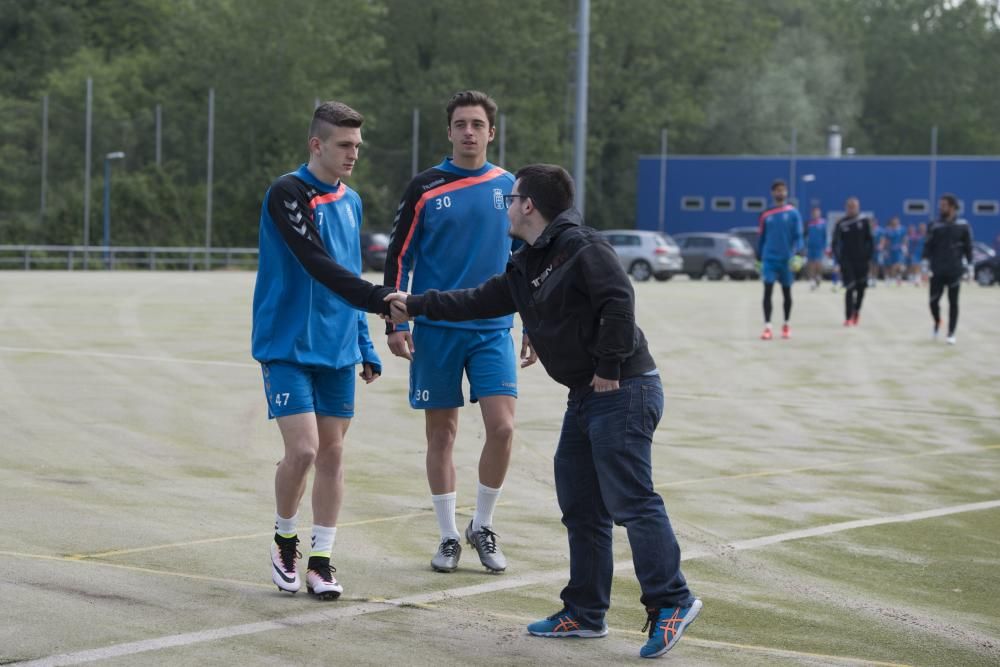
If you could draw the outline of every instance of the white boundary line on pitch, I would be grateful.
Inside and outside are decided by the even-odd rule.
[[[33,660],[15,663],[27,667],[48,667],[80,664],[88,662],[190,645],[229,638],[359,616],[397,608],[472,596],[561,580],[568,576],[564,570],[507,578],[492,582],[400,597],[383,603],[367,602],[310,613],[295,615],[270,621],[242,624],[125,643],[105,647],[55,655]],[[830,534],[859,528],[921,520],[1000,507],[1000,499],[910,513],[842,522],[734,542],[726,546],[739,551],[763,547],[783,542]],[[696,549],[684,556],[684,561],[717,555],[715,550]],[[616,566],[615,573],[633,569],[629,561]]]
[[[111,358],[160,362],[187,364],[254,368],[260,366],[256,363],[191,359],[183,358],[150,356],[82,350],[63,350],[35,348],[0,346],[0,352],[49,354],[104,358]]]
[[[67,350],[4,346],[0,346],[0,352],[15,353],[29,353],[131,360],[167,363],[249,368],[256,368],[260,365],[256,363],[140,355],[82,350]],[[963,419],[992,421],[1000,419],[1000,417],[937,411],[903,406],[858,404],[849,406],[856,409],[890,411],[906,414],[941,416]],[[693,394],[667,390],[665,394],[667,398],[683,400],[745,401],[748,397],[704,394]],[[818,402],[781,400],[776,405],[809,409],[823,406]]]

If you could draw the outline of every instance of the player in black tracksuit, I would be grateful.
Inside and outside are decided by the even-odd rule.
[[[393,320],[420,315],[432,320],[463,320],[501,316],[517,311],[540,361],[551,377],[569,388],[568,403],[555,456],[556,491],[570,546],[570,581],[562,591],[563,610],[527,626],[531,635],[597,637],[608,634],[604,616],[609,606],[613,569],[612,524],[625,525],[648,619],[649,639],[639,654],[652,658],[669,650],[703,605],[690,592],[680,569],[680,550],[661,498],[652,483],[652,437],[663,410],[662,384],[644,335],[635,321],[634,293],[612,247],[598,232],[582,225],[580,212],[573,208],[573,184],[568,172],[555,165],[532,165],[519,170],[512,192],[505,196],[511,236],[527,243],[509,259],[505,272],[472,289],[389,296],[405,305],[393,303]]]
[[[857,326],[861,307],[867,282],[869,267],[874,248],[873,238],[870,219],[860,215],[860,206],[857,198],[851,196],[846,203],[846,215],[838,220],[833,233],[832,246],[835,261],[839,264],[845,289],[845,319],[844,326]]]
[[[963,258],[971,265],[972,259],[972,245],[971,232],[967,223],[957,221],[958,203],[956,197],[951,194],[943,194],[939,201],[939,211],[940,217],[929,226],[923,250],[922,259],[929,260],[932,276],[930,282],[930,308],[934,323],[933,333],[936,339],[940,326],[940,310],[939,303],[946,286],[948,290],[949,308],[948,344],[954,344],[959,311],[959,288],[966,269],[962,262]]]

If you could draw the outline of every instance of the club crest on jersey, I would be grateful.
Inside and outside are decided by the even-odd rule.
[[[502,210],[504,209],[503,192],[500,188],[493,188],[493,202],[495,209]]]

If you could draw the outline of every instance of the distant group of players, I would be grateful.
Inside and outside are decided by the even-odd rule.
[[[928,228],[927,223],[911,224],[907,228],[903,228],[898,217],[893,215],[886,227],[881,227],[875,218],[869,219],[874,251],[870,262],[867,283],[867,287],[876,287],[880,278],[888,284],[891,280],[900,285],[907,281],[917,287],[926,284],[929,277],[928,270],[923,261],[923,250]],[[805,224],[806,271],[813,291],[820,286],[823,275],[823,259],[832,255],[829,239],[828,221],[823,217],[821,207],[812,207],[809,221]],[[835,292],[839,281],[839,266],[834,266],[832,277],[833,287]]]
[[[767,341],[774,337],[771,321],[773,284],[778,281],[782,287],[784,319],[780,337],[791,338],[790,316],[792,305],[791,288],[800,265],[803,246],[807,262],[806,269],[813,290],[821,284],[823,258],[829,255],[834,259],[834,290],[839,272],[845,289],[845,327],[858,327],[865,289],[876,285],[880,276],[901,285],[907,278],[917,286],[930,281],[929,306],[933,321],[933,338],[938,338],[941,327],[940,300],[947,289],[949,304],[947,343],[955,345],[959,308],[959,288],[972,262],[972,240],[969,225],[958,218],[958,199],[949,192],[940,196],[938,218],[929,224],[910,225],[909,230],[903,228],[898,217],[892,217],[886,228],[880,230],[877,221],[862,214],[858,198],[852,196],[845,202],[845,215],[835,222],[831,233],[819,207],[814,207],[804,231],[800,212],[787,202],[788,192],[786,183],[779,178],[771,186],[773,206],[760,215],[758,251],[764,288],[763,307],[765,326],[760,338]]]

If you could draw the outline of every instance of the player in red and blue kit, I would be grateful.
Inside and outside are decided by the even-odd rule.
[[[774,205],[759,216],[759,228],[758,255],[761,261],[764,286],[763,308],[765,327],[760,339],[769,340],[773,338],[771,321],[772,305],[772,294],[775,281],[780,281],[783,295],[784,319],[782,330],[782,338],[791,338],[789,322],[792,304],[791,288],[794,278],[790,263],[794,255],[799,251],[802,241],[802,223],[800,214],[796,208],[787,203],[787,187],[784,181],[779,179],[772,183],[771,192]]]
[[[890,219],[887,227],[883,233],[885,248],[885,265],[888,271],[885,277],[886,282],[891,278],[896,280],[897,284],[901,286],[906,256],[906,230],[901,226],[899,218],[895,216]]]
[[[806,238],[807,266],[808,274],[812,284],[810,289],[814,290],[819,287],[822,276],[822,261],[827,249],[827,242],[828,236],[826,220],[822,217],[821,208],[813,207],[810,219],[806,228]]]
[[[430,566],[437,572],[451,572],[457,568],[461,552],[461,537],[456,522],[456,474],[452,456],[458,428],[459,408],[464,405],[462,375],[468,376],[471,402],[479,401],[486,435],[479,463],[479,480],[475,515],[463,534],[488,570],[498,573],[506,569],[506,560],[493,529],[493,515],[509,465],[512,447],[514,414],[517,392],[517,360],[510,332],[512,315],[461,322],[416,320],[412,336],[407,325],[387,325],[390,351],[410,360],[410,405],[425,412],[427,443],[426,470],[441,539]],[[495,134],[496,103],[483,92],[467,91],[456,94],[447,105],[449,139],[454,150],[451,157],[416,176],[409,184],[397,211],[385,268],[385,285],[420,295],[429,289],[448,290],[475,287],[504,271],[512,249],[504,197],[511,192],[514,176],[486,160],[487,149]],[[522,348],[523,366],[532,363],[536,357],[525,339]]]
[[[880,226],[878,220],[874,218],[869,218],[873,245],[873,249],[869,264],[868,287],[876,287],[881,273],[884,259],[884,231]]]
[[[910,225],[907,243],[908,256],[909,262],[909,278],[916,287],[920,287],[921,283],[926,282],[927,277],[922,265],[922,254],[927,232],[927,227],[926,223],[920,223],[918,226]]]
[[[361,199],[342,179],[351,175],[361,143],[362,115],[341,102],[325,102],[316,108],[309,131],[309,163],[275,181],[265,195],[260,218],[258,270],[253,299],[252,355],[261,365],[269,416],[277,421],[284,443],[284,454],[275,473],[276,518],[274,539],[271,545],[272,580],[281,590],[295,594],[301,586],[297,570],[298,546],[296,519],[310,470],[315,470],[312,491],[313,530],[306,580],[309,593],[323,599],[337,599],[343,590],[330,563],[344,491],[342,459],[345,435],[354,413],[355,367],[362,364],[361,378],[369,384],[379,377],[382,365],[370,339],[364,311],[389,313],[383,297],[393,290],[360,279],[361,264],[359,230],[362,220]]]

